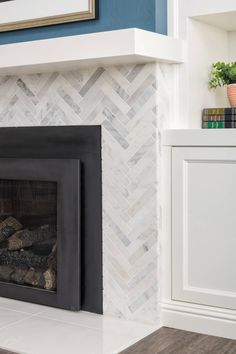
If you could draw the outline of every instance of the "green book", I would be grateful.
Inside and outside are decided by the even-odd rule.
[[[202,125],[202,128],[205,129],[216,129],[225,128],[225,126],[224,122],[220,121],[204,121]]]
[[[224,129],[236,128],[236,121],[206,121],[208,122],[204,121],[202,123],[202,128],[205,129],[219,129],[226,128]]]

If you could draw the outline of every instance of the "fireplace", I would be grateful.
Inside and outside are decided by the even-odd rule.
[[[101,131],[100,126],[69,126],[65,127],[46,127],[4,128],[0,129],[0,296],[27,301],[73,310],[84,310],[98,313],[102,313],[102,208],[101,185]]]

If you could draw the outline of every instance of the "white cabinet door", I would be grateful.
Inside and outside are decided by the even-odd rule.
[[[172,155],[172,283],[172,299],[177,300],[232,309],[236,309],[236,148],[225,147],[174,147]]]

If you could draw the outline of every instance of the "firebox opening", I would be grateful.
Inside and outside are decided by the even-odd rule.
[[[57,182],[51,181],[23,180],[18,180],[0,179],[0,281],[10,283],[52,291],[56,292],[57,286]]]

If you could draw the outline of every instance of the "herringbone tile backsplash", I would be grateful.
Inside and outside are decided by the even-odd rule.
[[[158,181],[160,149],[160,134],[164,121],[168,118],[170,90],[170,70],[166,65],[148,64],[131,66],[90,68],[71,72],[27,75],[19,77],[12,76],[0,77],[0,126],[74,125],[102,125],[103,147],[103,208],[104,254],[104,308],[106,313],[132,320],[152,322],[157,321],[158,317],[159,278],[158,261],[159,254],[158,235],[159,224],[158,217]]]

